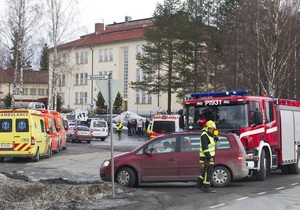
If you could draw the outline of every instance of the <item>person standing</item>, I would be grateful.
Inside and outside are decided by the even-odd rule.
[[[142,136],[142,133],[143,123],[141,118],[138,122],[137,127],[138,125],[138,135],[141,136]]]
[[[119,140],[121,140],[122,135],[122,131],[123,125],[121,121],[119,120],[117,124],[116,125],[116,129],[118,136]]]
[[[132,136],[131,133],[131,123],[129,119],[127,122],[128,134],[128,136]]]
[[[200,176],[199,176],[195,187],[204,192],[209,193],[215,193],[216,191],[217,190],[211,189],[211,182],[213,173],[213,169],[215,152],[215,139],[213,133],[213,132],[216,128],[216,126],[214,122],[210,120],[208,121],[207,121],[206,125],[201,135],[200,142],[200,165],[202,166],[203,170]]]

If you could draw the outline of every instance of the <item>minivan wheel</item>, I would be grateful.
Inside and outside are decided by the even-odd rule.
[[[34,157],[33,158],[34,163],[35,162],[39,162],[40,158],[39,148],[38,150],[37,148],[37,151]]]
[[[134,172],[131,168],[125,167],[124,167],[119,170],[118,171],[116,175],[116,179],[117,183],[123,186],[129,187],[133,187],[136,183],[136,177]]]
[[[102,136],[101,141],[105,141],[106,138],[103,138]]]
[[[229,170],[226,167],[222,166],[215,166],[214,169],[213,173],[212,180],[211,184],[216,187],[222,187],[226,186],[230,183],[231,179],[231,174]]]

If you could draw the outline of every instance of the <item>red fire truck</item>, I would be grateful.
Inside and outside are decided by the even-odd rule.
[[[189,94],[185,102],[186,114],[186,129],[202,129],[208,120],[213,120],[216,124],[217,128],[222,132],[229,132],[234,133],[239,136],[240,140],[243,144],[247,154],[247,164],[250,175],[254,175],[257,180],[264,180],[271,171],[280,168],[283,174],[298,174],[300,171],[300,163],[299,159],[300,153],[300,101],[285,99],[274,99],[273,97],[255,96],[248,96],[248,91],[230,91],[226,92],[200,93]]]

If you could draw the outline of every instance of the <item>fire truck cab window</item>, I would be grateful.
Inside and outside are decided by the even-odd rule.
[[[265,104],[265,109],[266,123],[268,123],[274,121],[273,105],[274,104],[270,101],[266,101]]]
[[[250,110],[249,123],[250,125],[254,123],[254,112],[260,111],[260,106],[259,102],[250,102],[249,105],[250,105],[250,109],[248,110]]]

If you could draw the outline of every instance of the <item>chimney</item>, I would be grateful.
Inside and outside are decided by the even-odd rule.
[[[95,26],[95,33],[98,34],[105,32],[104,31],[104,23],[96,23]]]
[[[130,16],[125,16],[125,23],[129,23],[127,22],[132,21],[132,17]]]

